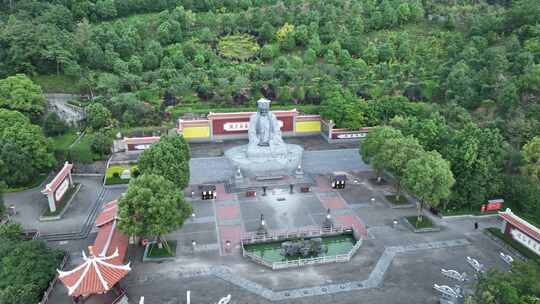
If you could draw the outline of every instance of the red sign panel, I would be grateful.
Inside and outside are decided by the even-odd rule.
[[[503,203],[501,202],[492,202],[487,204],[487,211],[498,210],[502,208],[503,207]]]
[[[497,201],[495,202],[490,202],[487,204],[482,204],[481,207],[480,211],[482,212],[500,210],[503,206],[503,202],[501,201]]]

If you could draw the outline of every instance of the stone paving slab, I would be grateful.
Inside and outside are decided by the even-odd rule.
[[[342,209],[347,207],[346,204],[340,196],[335,195],[333,196],[320,196],[319,199],[324,207],[328,209]]]
[[[252,281],[234,274],[229,268],[222,266],[212,267],[210,271],[211,274],[221,279],[246,290],[261,297],[271,301],[280,301],[288,299],[294,299],[353,291],[373,288],[377,288],[382,284],[384,276],[396,255],[400,253],[422,250],[430,250],[470,245],[470,242],[465,239],[455,239],[455,240],[421,243],[413,245],[387,247],[370,273],[368,279],[361,281],[352,281],[328,284],[318,286],[277,291],[272,290]]]
[[[219,225],[219,239],[221,246],[221,255],[229,255],[234,253],[234,250],[228,251],[225,245],[227,241],[231,241],[231,249],[235,248],[240,245],[240,242],[242,230],[242,225]]]
[[[196,223],[200,224],[209,223],[213,223],[216,221],[216,217],[214,216],[206,216],[204,217],[198,217],[192,218],[186,221],[186,225],[188,223]]]
[[[336,224],[352,226],[365,237],[367,237],[368,236],[367,231],[364,224],[360,221],[358,217],[353,215],[337,215],[333,218],[335,218],[335,222]]]
[[[315,191],[326,192],[332,191],[328,178],[319,175],[315,177],[316,187]]]
[[[220,223],[221,222],[227,220],[239,219],[240,217],[240,206],[237,204],[233,205],[232,204],[224,206],[219,206],[215,209],[217,209],[217,217]]]
[[[225,201],[232,200],[236,200],[237,196],[235,193],[227,193],[225,189],[225,185],[222,183],[218,183],[220,184],[216,184],[216,188],[217,196],[216,200],[219,201]]]

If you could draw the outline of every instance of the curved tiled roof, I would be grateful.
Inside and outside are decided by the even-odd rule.
[[[82,295],[97,294],[104,293],[109,290],[131,270],[130,263],[123,265],[118,265],[113,263],[114,259],[118,257],[119,254],[117,249],[111,256],[100,257],[93,255],[91,250],[90,257],[87,257],[83,250],[83,258],[84,262],[73,270],[64,272],[64,271],[57,270],[59,274],[59,278],[68,289],[68,294],[74,297]]]

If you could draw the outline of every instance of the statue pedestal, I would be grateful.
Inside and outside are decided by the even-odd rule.
[[[297,145],[283,144],[283,147],[279,147],[279,149],[275,149],[271,146],[267,147],[251,146],[247,145],[231,148],[225,152],[225,156],[231,160],[235,166],[241,169],[246,174],[250,176],[264,176],[268,175],[268,172],[282,172],[282,174],[287,175],[292,174],[298,167],[302,160],[303,148]],[[273,152],[278,150],[280,153]]]

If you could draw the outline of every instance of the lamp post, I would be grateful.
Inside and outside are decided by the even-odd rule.
[[[333,225],[332,222],[331,214],[330,212],[330,208],[328,208],[327,211],[323,225],[323,228],[326,229],[331,229]]]
[[[260,217],[260,225],[257,231],[257,235],[263,236],[267,234],[267,229],[263,214],[261,214]]]

